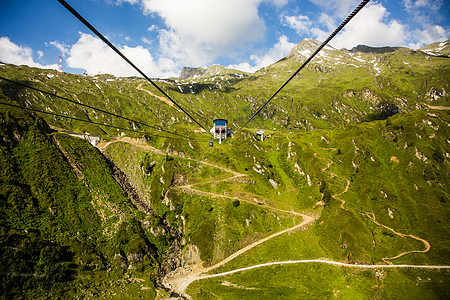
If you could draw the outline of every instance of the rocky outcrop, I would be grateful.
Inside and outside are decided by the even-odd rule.
[[[102,154],[107,162],[110,168],[112,174],[117,183],[119,184],[126,194],[128,199],[131,201],[136,208],[146,213],[154,214],[154,210],[150,206],[150,204],[143,200],[143,198],[136,189],[130,182],[127,175],[107,157]]]
[[[179,78],[179,79],[183,80],[194,76],[197,75],[201,76],[200,75],[204,74],[206,70],[203,68],[198,68],[184,67],[181,72]]]
[[[349,52],[355,53],[356,52],[367,53],[378,54],[394,52],[395,51],[401,49],[400,47],[387,47],[389,46],[383,47],[372,47],[364,45],[359,45],[357,46],[352,48]]]

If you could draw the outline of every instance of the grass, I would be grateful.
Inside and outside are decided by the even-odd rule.
[[[270,136],[263,142],[257,140],[252,129],[248,129],[210,148],[208,133],[195,133],[195,139],[187,141],[146,135],[147,144],[175,155],[160,155],[123,143],[110,144],[105,153],[125,174],[142,201],[156,212],[148,214],[139,211],[128,198],[129,192],[117,183],[110,162],[84,141],[51,132],[46,123],[71,130],[115,137],[122,132],[84,123],[46,116],[45,120],[15,109],[0,108],[0,179],[1,186],[0,239],[2,270],[2,293],[12,296],[42,296],[48,293],[55,297],[70,290],[69,294],[102,297],[155,297],[155,289],[151,285],[174,240],[198,246],[204,265],[213,264],[254,241],[300,222],[288,214],[272,212],[267,206],[288,210],[313,212],[320,216],[309,229],[279,236],[247,252],[220,268],[218,272],[264,262],[322,257],[351,262],[376,263],[405,251],[425,249],[423,243],[413,239],[400,237],[369,220],[364,214],[372,211],[379,222],[401,233],[412,234],[431,242],[430,252],[409,254],[392,263],[448,264],[449,250],[448,202],[449,198],[448,157],[449,115],[444,111],[417,110],[425,104],[448,106],[448,95],[434,100],[431,95],[448,89],[448,62],[443,58],[433,58],[422,53],[403,50],[375,56],[383,69],[377,77],[372,67],[330,66],[320,69],[318,64],[312,64],[257,116],[251,126],[265,129]],[[228,287],[219,279],[196,282],[188,292],[196,298],[293,298],[300,294],[308,298],[391,298],[413,297],[446,298],[448,281],[445,271],[386,270],[381,280],[373,272],[320,265],[298,265],[256,270],[230,276]],[[102,76],[88,77],[66,74],[49,79],[46,75],[49,71],[6,65],[0,71],[3,75],[46,90],[57,90],[60,95],[151,124],[158,124],[189,136],[195,128],[180,112],[137,88],[143,79]],[[191,87],[185,81],[182,94],[174,81],[161,82],[162,87],[205,124],[218,117],[227,118],[232,129],[243,123],[279,84],[279,79],[293,70],[297,61],[288,58],[241,80],[208,79]],[[2,82],[2,94],[24,105],[130,128],[133,124]],[[253,205],[243,201],[184,193],[172,188],[174,184],[196,184],[197,189],[251,201],[255,198],[266,205]],[[180,156],[205,161],[242,173],[251,184],[239,182],[210,182],[233,176],[228,172]],[[146,290],[126,277],[134,272],[145,281]],[[105,287],[118,280],[121,288],[104,294]],[[397,110],[405,112],[379,121]],[[139,261],[128,258],[134,255],[144,259]],[[12,276],[14,272],[33,276]],[[130,137],[141,138],[141,134],[133,133]],[[374,56],[363,54],[369,62]],[[343,193],[349,179],[349,191]],[[1,101],[12,101],[3,95]],[[47,262],[50,255],[55,264]]]
[[[274,266],[256,269],[222,277],[197,281],[190,285],[187,292],[197,299],[299,299],[329,299],[333,298],[344,299],[358,299],[379,298],[414,299],[418,298],[433,299],[442,299],[448,297],[449,293],[448,287],[448,276],[446,271],[420,270],[404,269],[398,270],[388,269],[366,270],[330,266],[324,264],[298,264],[294,265]]]

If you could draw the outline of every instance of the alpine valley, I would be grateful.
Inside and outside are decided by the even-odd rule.
[[[207,68],[184,68],[179,78],[155,79],[156,83],[205,128],[211,129],[214,119],[227,119],[232,135],[219,143],[142,77],[119,78],[106,74],[90,76],[5,64],[0,67],[0,125],[0,293],[2,299],[112,299],[166,299],[170,298],[207,299],[450,299],[450,80],[450,41],[435,43],[418,50],[388,47],[376,48],[360,45],[350,50],[340,50],[327,46],[241,131],[236,132],[258,109],[321,44],[306,38],[281,60],[252,74],[215,65]],[[83,137],[100,139],[94,146]],[[265,133],[262,141],[255,131],[262,129]],[[123,120],[104,111],[128,118]]]

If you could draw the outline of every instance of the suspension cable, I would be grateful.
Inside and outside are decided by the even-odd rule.
[[[106,124],[101,123],[90,120],[85,120],[78,118],[70,116],[58,114],[50,112],[43,111],[31,108],[13,104],[9,103],[0,102],[0,105],[3,105],[13,107],[30,111],[40,113],[46,114],[78,121],[94,124],[96,125],[108,127],[131,132],[142,133],[150,136],[159,137],[177,140],[185,140],[183,139],[177,138],[158,135],[152,133],[130,129],[125,128],[112,125]]]
[[[20,86],[40,92],[63,100],[69,102],[73,103],[73,104],[89,108],[106,114],[122,119],[144,126],[160,131],[168,133],[182,137],[188,139],[193,139],[189,137],[157,127],[146,124],[142,122],[125,117],[108,111],[85,104],[60,96],[55,93],[48,92],[19,82],[8,79],[1,76],[0,75],[0,79]]]
[[[134,64],[119,50],[107,39],[93,26],[84,18],[73,8],[64,0],[56,0],[61,4],[79,20],[95,34],[131,66],[149,82],[159,91],[184,113],[192,120],[204,130],[208,133],[212,134],[203,126],[184,109],[153,81],[142,71]]]
[[[236,133],[238,133],[258,114],[288,83],[308,64],[328,43],[351,19],[371,0],[363,0],[358,6],[336,29],[317,49],[290,77],[259,109],[253,114],[250,118]]]

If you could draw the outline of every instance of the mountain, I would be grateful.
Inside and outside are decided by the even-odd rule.
[[[355,47],[354,47],[349,51],[353,53],[357,52],[366,53],[378,54],[394,52],[395,51],[401,49],[400,47],[372,47],[364,45],[359,45]]]
[[[1,212],[0,216],[0,260],[2,281],[0,288],[2,297],[8,298],[55,297],[92,297],[100,294],[111,296],[115,293],[121,295],[140,287],[132,282],[124,281],[123,273],[146,278],[140,283],[147,287],[147,294],[150,298],[155,292],[155,286],[148,274],[154,277],[165,269],[162,263],[168,249],[175,246],[176,232],[160,219],[135,190],[125,174],[111,161],[86,141],[51,130],[43,119],[16,108],[0,106],[0,164],[1,168],[0,185]],[[15,103],[2,96],[2,103]],[[106,290],[113,284],[117,287],[112,291]],[[165,232],[163,239],[156,232]]]
[[[446,40],[448,41],[433,43],[422,48],[419,50],[426,52],[426,53],[431,55],[438,56],[449,57],[450,55],[450,40]]]
[[[229,69],[219,65],[211,65],[207,69],[201,68],[189,68],[187,67],[183,68],[180,74],[179,79],[184,80],[205,80],[212,79],[215,77],[220,76],[221,79],[225,78],[239,78],[246,77],[249,75],[248,73],[232,69]]]
[[[402,48],[392,52],[384,53],[346,52],[327,46],[310,63],[249,125],[256,128],[261,127],[305,131],[313,129],[333,128],[345,122],[352,124],[401,111],[406,112],[430,106],[448,106],[449,66],[447,58],[429,55],[425,52]],[[171,96],[207,127],[211,127],[213,118],[226,118],[234,128],[244,123],[257,108],[262,105],[319,45],[318,41],[305,39],[291,51],[289,55],[272,65],[250,74],[224,68],[220,66],[211,66],[201,75],[180,81],[172,79],[160,80],[159,85]],[[22,66],[2,65],[0,71],[2,76],[41,88],[76,101],[86,102],[107,110],[132,116],[143,123],[158,124],[162,122],[171,129],[192,124],[186,116],[159,96],[159,92],[141,78],[119,78],[103,75],[91,77],[69,74],[57,75],[55,71],[41,70]],[[59,113],[73,112],[77,117],[104,122],[113,122],[112,117],[87,109],[83,109],[56,99],[1,81],[3,93],[9,97],[37,108],[45,106],[47,110]],[[68,129],[80,132],[87,131],[94,134],[113,133],[110,129],[71,121]],[[64,125],[56,118],[45,117],[52,126],[67,127],[67,121]],[[114,120],[119,127],[131,126],[126,121]],[[21,98],[27,95],[27,101]]]
[[[205,73],[206,70],[203,68],[196,68],[184,67],[181,72],[179,78],[179,79],[184,80],[194,76],[199,76]]]
[[[263,299],[332,298],[367,299],[416,298],[445,299],[450,297],[448,270],[450,265],[449,148],[449,62],[447,57],[432,55],[426,52],[443,53],[446,44],[438,43],[418,51],[405,48],[387,52],[365,47],[353,52],[326,47],[245,129],[219,144],[205,133],[142,78],[119,78],[104,74],[91,77],[13,65],[0,65],[0,76],[20,82],[21,86],[0,79],[0,257],[1,295],[5,298],[124,298]],[[233,131],[245,122],[321,43],[307,39],[295,47],[285,58],[252,74],[211,65],[199,75],[187,68],[184,74],[186,79],[161,79],[156,82],[198,121],[210,127],[214,118],[227,118]],[[67,135],[67,131],[102,135],[100,144],[95,148],[86,141]],[[121,119],[76,103],[81,102],[140,122]],[[181,137],[147,127],[141,123],[154,125],[190,138]],[[30,86],[76,101],[71,102],[25,87]],[[256,129],[266,129],[264,142],[255,135]],[[31,112],[19,107],[33,108],[50,114]]]

